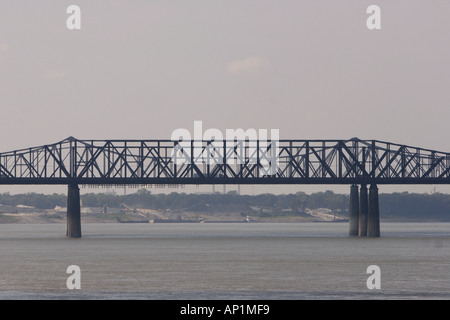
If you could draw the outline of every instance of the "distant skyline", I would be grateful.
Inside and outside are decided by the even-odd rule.
[[[417,0],[379,1],[352,0],[334,1],[242,0],[192,1],[119,0],[77,1],[3,1],[0,6],[0,152],[53,143],[71,136],[81,139],[170,139],[171,132],[178,128],[193,129],[194,120],[202,120],[205,128],[279,129],[280,139],[374,139],[450,152],[449,120],[450,116],[450,19],[450,2],[445,0],[421,1]],[[312,192],[329,189],[339,193],[348,192],[348,186],[269,186],[241,187],[241,192]],[[380,192],[401,191],[450,192],[449,186],[380,186]],[[28,186],[0,186],[0,192],[66,192],[66,187]],[[381,30],[368,30],[366,9],[371,3],[381,7]],[[68,30],[66,7],[76,3],[81,9],[81,30]]]

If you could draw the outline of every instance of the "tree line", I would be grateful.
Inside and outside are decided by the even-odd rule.
[[[337,194],[332,191],[319,192],[308,194],[301,192],[277,195],[268,193],[255,195],[239,195],[236,191],[231,191],[226,194],[215,193],[209,194],[172,193],[166,194],[154,194],[145,189],[140,189],[135,193],[124,195],[119,195],[112,193],[89,193],[81,195],[82,205],[88,207],[119,207],[123,204],[132,207],[160,210],[186,210],[215,212],[214,210],[223,212],[227,210],[254,210],[260,208],[272,212],[290,212],[294,214],[304,212],[306,208],[314,209],[319,208],[327,208],[335,212],[340,212],[345,215],[348,213],[349,201],[349,194]],[[403,193],[380,194],[380,212],[382,216],[416,217],[425,216],[444,218],[450,219],[450,195],[441,193],[423,194],[403,192]],[[14,206],[21,205],[32,206],[38,209],[52,209],[58,206],[66,207],[67,199],[66,194],[40,194],[36,193],[16,194],[2,193],[0,197],[0,204]]]

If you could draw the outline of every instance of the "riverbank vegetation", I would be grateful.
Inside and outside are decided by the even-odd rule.
[[[155,194],[145,189],[140,189],[135,193],[124,195],[118,195],[114,193],[89,193],[81,195],[82,207],[98,207],[119,208],[124,206],[162,211],[194,212],[210,214],[228,212],[239,212],[243,216],[250,214],[255,217],[277,217],[293,215],[302,215],[309,209],[325,208],[342,216],[348,216],[349,194],[337,194],[331,191],[320,192],[309,194],[298,192],[294,194],[288,194],[276,195],[272,194],[240,195],[233,191],[223,194],[219,193],[203,194],[174,193],[164,194],[160,193]],[[441,193],[423,194],[403,192],[403,193],[380,194],[380,211],[381,217],[388,218],[392,220],[421,220],[426,219],[431,220],[450,221],[450,195]],[[0,213],[2,206],[14,206],[20,209],[30,209],[35,208],[40,210],[51,209],[58,207],[65,207],[67,199],[65,194],[39,194],[35,193],[17,194],[2,193],[0,197]]]

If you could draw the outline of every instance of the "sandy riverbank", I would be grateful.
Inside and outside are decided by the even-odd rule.
[[[333,222],[346,221],[346,217],[333,214],[329,209],[319,209],[313,210],[307,209],[305,213],[301,215],[278,214],[272,214],[266,217],[246,215],[237,212],[217,213],[211,214],[203,212],[178,212],[147,210],[136,210],[133,212],[124,212],[119,209],[108,209],[107,213],[103,212],[102,208],[83,208],[81,214],[82,223],[141,222],[150,222],[155,219],[158,221],[168,219],[175,222],[191,221],[206,222]],[[66,211],[61,209],[59,210],[27,210],[27,212],[6,212],[0,213],[0,223],[28,223],[32,224],[47,223],[66,223]]]

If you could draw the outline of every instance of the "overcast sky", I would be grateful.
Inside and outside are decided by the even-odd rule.
[[[179,127],[193,130],[193,120],[203,120],[203,128],[279,129],[281,139],[346,138],[376,139],[450,152],[450,85],[450,0],[365,1],[361,0],[291,0],[226,0],[158,1],[152,0],[26,1],[0,0],[0,152],[57,142],[69,136],[84,139],[134,138],[139,139],[170,139],[171,132]],[[70,30],[66,27],[67,7],[76,3],[81,9],[81,30]],[[381,7],[381,30],[368,30],[366,9],[372,3]],[[12,187],[1,187],[0,192],[8,191]],[[307,189],[297,185],[296,190]]]

